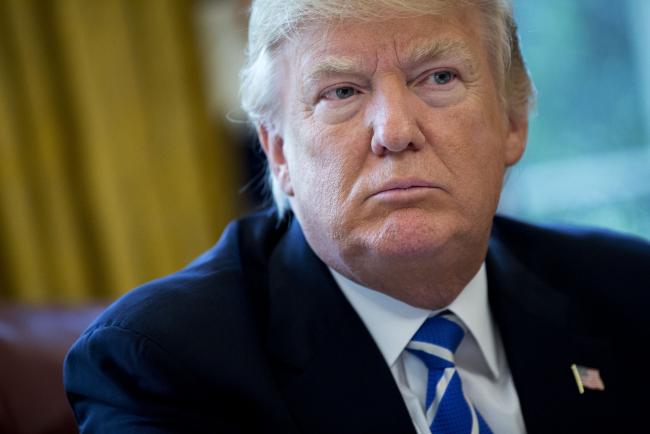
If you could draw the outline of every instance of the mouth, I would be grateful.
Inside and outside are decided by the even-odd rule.
[[[427,194],[433,190],[439,189],[441,187],[431,182],[417,178],[409,178],[405,179],[400,179],[392,180],[384,184],[371,194],[368,198],[373,198],[391,201],[398,200],[409,200],[418,198],[423,194]]]

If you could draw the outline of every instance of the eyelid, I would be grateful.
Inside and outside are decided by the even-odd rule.
[[[361,92],[358,86],[351,83],[340,83],[335,85],[329,86],[324,90],[318,94],[318,100],[326,99],[332,101],[344,101],[334,98],[326,98],[326,94],[334,92],[338,89],[343,88],[352,88],[355,92],[357,94]]]
[[[449,72],[453,75],[453,79],[449,83],[437,86],[446,86],[452,84],[456,80],[461,79],[461,75],[457,69],[450,67],[437,67],[439,68],[434,68],[427,71],[419,75],[417,79],[414,80],[414,84],[416,85],[421,83],[429,78],[434,74],[438,72]]]

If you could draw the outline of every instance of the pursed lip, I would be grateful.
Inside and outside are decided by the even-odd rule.
[[[429,181],[418,178],[405,178],[403,179],[397,179],[391,180],[382,185],[369,196],[370,197],[376,196],[385,193],[394,191],[397,193],[402,190],[406,191],[424,188],[439,188],[439,186]]]

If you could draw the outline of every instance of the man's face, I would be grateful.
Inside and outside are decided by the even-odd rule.
[[[523,152],[526,133],[525,122],[512,122],[501,105],[487,50],[482,39],[479,18],[471,10],[449,16],[397,19],[376,23],[346,21],[334,26],[316,26],[307,29],[283,47],[282,116],[274,127],[261,127],[260,135],[271,164],[313,249],[329,265],[345,274],[354,276],[359,267],[429,259],[448,248],[484,248],[499,197],[505,168],[518,160]]]

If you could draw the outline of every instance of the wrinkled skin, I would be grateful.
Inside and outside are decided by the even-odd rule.
[[[488,51],[482,38],[480,16],[470,9],[447,16],[428,16],[390,20],[379,23],[344,21],[335,25],[311,26],[283,46],[282,114],[278,120],[258,125],[259,136],[274,173],[287,196],[311,247],[325,263],[353,280],[420,308],[442,308],[450,303],[476,273],[485,257],[492,219],[497,207],[505,169],[519,160],[524,150],[527,131],[526,118],[510,116],[501,102]]]

